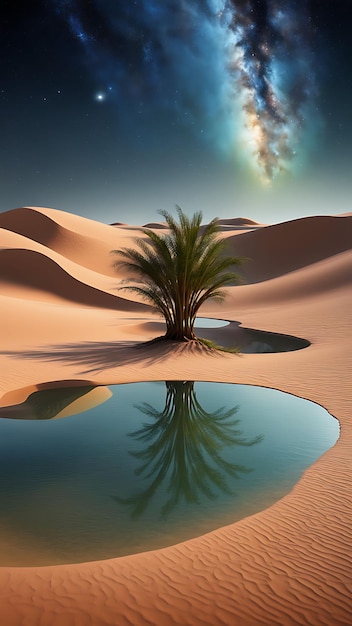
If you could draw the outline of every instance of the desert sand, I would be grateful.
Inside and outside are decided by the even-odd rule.
[[[125,291],[116,290],[122,275],[115,272],[111,250],[132,245],[139,231],[123,222],[107,225],[53,209],[33,207],[11,210],[0,215],[0,298],[1,304],[0,407],[23,402],[32,390],[64,380],[102,385],[147,380],[181,379],[231,382],[271,387],[300,396],[324,406],[340,423],[340,440],[306,471],[290,493],[266,510],[208,534],[165,549],[104,561],[41,567],[0,567],[0,625],[5,626],[172,626],[235,626],[277,625],[346,626],[352,624],[352,423],[352,356],[351,343],[352,215],[314,216],[265,227],[243,217],[220,221],[221,236],[226,238],[233,253],[252,258],[243,268],[245,284],[227,288],[227,299],[220,305],[208,302],[201,315],[233,321],[229,326],[207,332],[216,342],[228,345],[241,337],[241,327],[305,338],[310,345],[300,350],[266,354],[245,354],[213,353],[195,346],[174,344],[146,346],[136,351],[134,345],[163,333],[162,323],[150,308]],[[151,222],[152,227],[161,229],[164,225]]]

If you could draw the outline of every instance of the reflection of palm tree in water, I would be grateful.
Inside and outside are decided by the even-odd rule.
[[[118,502],[130,505],[132,509],[132,516],[137,517],[143,513],[152,497],[167,476],[169,476],[168,492],[170,496],[160,512],[165,515],[174,508],[182,497],[189,503],[199,503],[199,495],[203,494],[210,499],[216,498],[216,492],[233,493],[227,482],[227,476],[238,479],[241,473],[247,473],[253,470],[227,460],[220,455],[224,446],[251,446],[261,441],[262,437],[257,437],[247,442],[242,436],[242,432],[236,428],[240,420],[231,419],[239,409],[235,406],[227,410],[223,407],[211,413],[206,412],[198,402],[194,388],[194,382],[166,381],[167,391],[164,411],[158,411],[147,402],[136,407],[147,416],[153,418],[153,422],[145,424],[142,428],[129,435],[140,442],[149,444],[142,450],[129,453],[142,461],[142,465],[136,470],[136,474],[153,479],[148,488],[128,498],[113,498]]]

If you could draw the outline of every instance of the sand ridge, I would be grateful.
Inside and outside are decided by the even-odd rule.
[[[111,310],[99,298],[110,296],[106,274],[98,271],[106,262],[93,255],[88,269],[85,263],[85,243],[109,254],[109,248],[130,245],[136,232],[133,228],[108,226],[55,210],[36,208],[40,233],[19,228],[22,242],[14,241],[15,233],[4,226],[0,231],[3,280],[10,290],[0,296],[3,326],[0,391],[3,404],[18,388],[63,380],[108,384],[141,380],[187,379],[232,382],[272,387],[318,402],[340,421],[341,435],[337,444],[307,470],[291,492],[270,508],[237,523],[167,549],[105,561],[43,568],[0,568],[0,623],[6,626],[106,626],[119,625],[270,626],[348,626],[352,621],[352,478],[350,452],[352,443],[351,412],[351,254],[349,216],[308,218],[250,231],[223,230],[222,236],[229,238],[231,250],[253,258],[253,273],[247,285],[227,288],[228,298],[220,305],[208,303],[203,314],[239,322],[242,326],[303,337],[312,343],[307,349],[277,354],[215,355],[186,346],[141,348],[137,356],[132,344],[150,338],[155,327],[150,310],[124,295],[124,305]],[[73,296],[79,288],[69,280],[81,281],[82,287],[100,290],[85,301]],[[53,299],[53,284],[65,274],[64,297]],[[72,233],[57,251],[60,228]],[[16,225],[17,217],[9,212],[6,223]],[[227,329],[217,329],[213,337],[220,337]],[[42,292],[43,298],[34,297],[36,290]],[[51,240],[44,229],[52,229]]]
[[[310,265],[351,249],[352,233],[352,216],[339,217],[331,216],[316,216],[298,219],[278,224],[271,225],[251,232],[242,233],[228,239],[230,249],[235,251],[238,256],[247,256],[251,260],[246,263],[241,271],[247,283],[266,281]]]

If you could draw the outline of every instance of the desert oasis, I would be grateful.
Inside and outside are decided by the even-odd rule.
[[[162,247],[170,234],[170,221],[160,220],[136,227],[120,221],[109,225],[53,208],[22,207],[0,214],[0,295],[1,305],[0,450],[2,511],[0,515],[0,623],[4,626],[235,626],[346,626],[352,623],[352,435],[351,408],[352,214],[317,215],[274,224],[261,224],[247,218],[216,219],[215,232],[221,253],[244,260],[234,268],[239,278],[216,283],[224,296],[221,301],[194,287],[186,320],[193,320],[182,342],[168,317],[171,308],[154,289],[154,300],[146,300],[147,280],[129,290],[131,253],[119,265],[114,250],[137,250],[139,237],[145,254],[147,234]],[[202,256],[195,238],[193,268]],[[213,274],[220,277],[228,269],[224,263]]]

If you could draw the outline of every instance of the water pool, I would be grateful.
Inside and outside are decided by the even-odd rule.
[[[200,317],[195,319],[194,328],[219,328],[227,326],[231,325],[230,324],[230,322],[226,320],[217,319],[213,318],[204,318]]]
[[[108,558],[164,547],[205,533],[264,509],[290,491],[304,470],[336,442],[339,434],[339,423],[320,406],[288,394],[270,389],[244,385],[183,381],[167,381],[116,385],[106,388],[50,389],[34,393],[20,406],[0,409],[0,434],[1,509],[0,518],[0,565],[38,565],[75,562]],[[102,403],[89,410],[89,396],[98,390],[105,390]],[[77,414],[82,400],[86,410]]]

